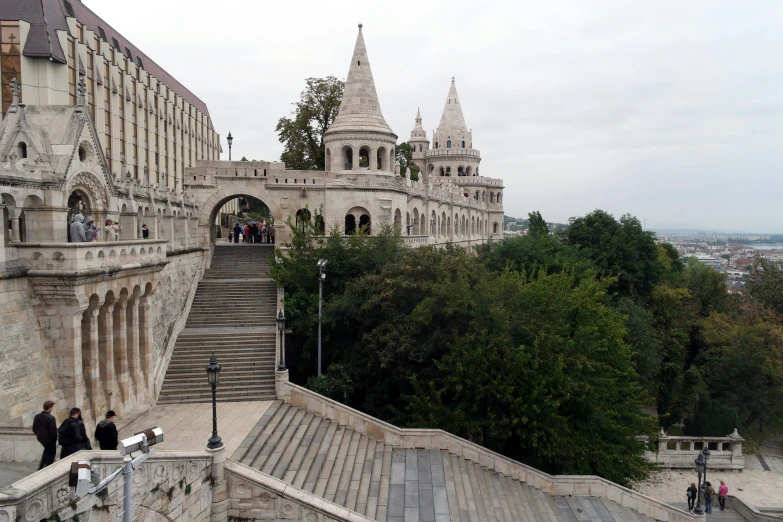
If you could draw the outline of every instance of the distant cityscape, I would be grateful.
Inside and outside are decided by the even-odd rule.
[[[762,257],[772,262],[783,263],[783,234],[757,234],[721,233],[692,230],[660,230],[655,232],[658,242],[672,244],[683,259],[693,258],[711,267],[725,275],[729,293],[744,293],[744,287],[754,265]],[[505,216],[504,237],[523,236],[527,234],[528,219]],[[551,234],[567,231],[568,225],[560,223],[547,223]]]

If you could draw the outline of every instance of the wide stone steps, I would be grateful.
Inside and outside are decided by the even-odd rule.
[[[275,400],[233,455],[233,459],[365,516],[383,522],[423,521],[496,522],[541,521],[552,522],[597,521],[608,522],[653,522],[650,518],[601,498],[553,496],[503,474],[486,469],[477,463],[444,450],[396,449],[347,427],[299,408]]]
[[[274,378],[276,334],[277,289],[268,276],[268,258],[274,248],[261,245],[247,245],[236,248],[232,246],[216,246],[211,266],[198,286],[185,327],[177,339],[158,400],[161,404],[211,401],[211,389],[206,383],[205,368],[213,352],[222,366],[216,399],[223,401],[274,400]]]

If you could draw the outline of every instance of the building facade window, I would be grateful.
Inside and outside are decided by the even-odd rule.
[[[69,105],[76,105],[76,93],[77,75],[76,52],[75,39],[69,35],[67,38],[68,56],[67,58],[68,66],[69,96]]]
[[[21,68],[20,37],[19,22],[3,21],[0,24],[0,57],[2,64],[2,70],[0,80],[2,87],[2,111],[4,117],[12,100],[11,80],[16,79],[20,87],[22,83]],[[20,90],[20,102],[22,102],[21,94],[21,87]]]

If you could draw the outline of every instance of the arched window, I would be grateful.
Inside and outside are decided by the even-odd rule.
[[[369,214],[362,214],[360,217],[359,226],[361,231],[366,235],[371,235],[371,222]]]
[[[310,222],[311,216],[311,212],[307,209],[301,209],[296,212],[296,228],[304,233],[306,225]]]
[[[353,152],[351,147],[347,146],[343,148],[344,170],[353,170]]]
[[[458,169],[458,176],[462,177],[463,176],[465,175],[464,167],[463,166],[459,166]]]
[[[496,234],[497,234],[499,230],[499,226],[497,222],[494,222],[493,225],[493,233]]]
[[[447,143],[447,148],[451,148],[451,144],[452,144],[451,140],[448,140]]]
[[[490,203],[494,203],[495,201],[495,196],[494,192],[490,192]]]
[[[442,177],[446,175],[444,167],[440,167],[440,176]]]
[[[370,168],[370,150],[367,146],[360,147],[359,156],[359,169],[366,169]]]
[[[356,229],[356,224],[355,217],[351,214],[346,214],[345,219],[345,235],[349,235],[354,233]]]
[[[19,157],[22,159],[27,158],[27,147],[25,142],[20,142],[18,146],[19,150]]]
[[[438,149],[439,147],[439,145],[437,141],[435,143],[435,149]]]
[[[396,209],[394,216],[394,228],[396,233],[399,234],[401,233],[401,229],[402,225],[401,220],[401,213],[400,209]]]
[[[472,174],[472,169],[469,165],[468,167],[466,167],[465,175],[467,176],[471,176]]]
[[[446,176],[451,176],[451,167],[449,166],[447,167],[446,168]]]
[[[430,164],[428,166],[428,173],[430,173],[431,174],[434,170],[434,165]]]
[[[462,143],[462,147],[464,150],[465,146],[465,142],[463,139]]]
[[[419,146],[419,152],[422,152],[423,149],[421,148],[424,146],[420,145]]]
[[[380,170],[387,171],[389,170],[386,164],[386,150],[384,147],[380,147],[377,151],[376,158],[376,170]]]

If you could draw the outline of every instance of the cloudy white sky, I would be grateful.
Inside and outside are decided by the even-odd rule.
[[[346,76],[358,25],[361,21],[384,116],[402,141],[408,138],[419,106],[428,132],[437,127],[451,78],[455,76],[467,123],[482,154],[481,174],[505,179],[505,213],[517,217],[539,209],[547,220],[560,222],[600,207],[617,215],[631,212],[652,228],[696,228],[783,233],[783,2],[779,0],[638,0],[392,1],[271,1],[135,0],[132,5],[114,0],[85,0],[86,4],[204,100],[222,137],[232,131],[234,156],[277,161],[282,150],[274,130],[277,120],[288,113],[303,87],[305,77]]]

